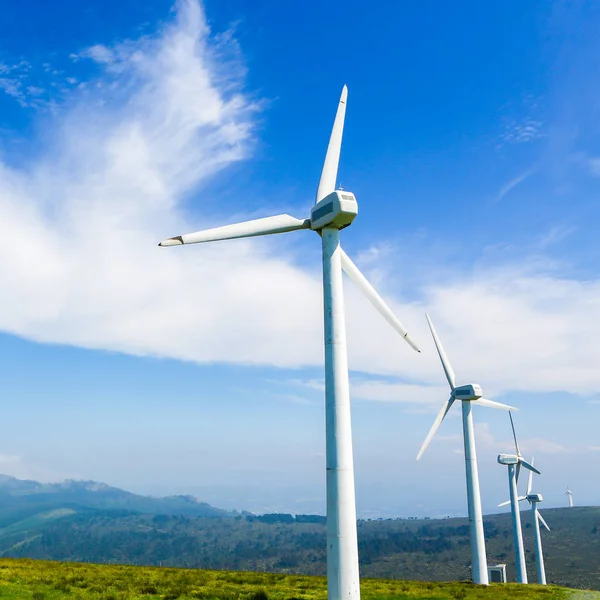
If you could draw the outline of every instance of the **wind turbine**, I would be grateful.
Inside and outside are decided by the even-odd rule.
[[[540,521],[549,532],[550,530],[549,526],[539,512],[537,506],[538,503],[542,502],[543,498],[541,494],[535,494],[531,492],[532,484],[532,477],[533,473],[530,473],[528,482],[526,499],[528,500],[531,506],[532,510],[537,563],[538,584],[546,585],[546,579],[540,529],[539,525]]]
[[[565,495],[568,496],[569,503],[569,507],[571,507],[572,508],[574,506],[573,501],[572,494],[573,496],[571,489],[570,491],[568,484],[566,490]]]
[[[404,327],[340,246],[339,231],[352,223],[358,212],[357,201],[351,192],[335,190],[347,99],[347,86],[343,87],[316,195],[316,201],[308,218],[300,219],[284,214],[201,231],[168,239],[158,245],[169,246],[266,235],[308,229],[317,232],[322,239],[325,352],[326,453],[327,519],[327,572],[329,600],[359,600],[360,594],[351,423],[343,291],[341,273],[343,269],[394,329],[418,352],[418,347],[410,338]]]
[[[417,460],[420,459],[454,402],[459,399],[462,403],[463,429],[467,488],[468,510],[471,538],[473,583],[488,585],[488,576],[480,494],[472,413],[472,405],[476,405],[507,410],[517,410],[519,409],[483,398],[481,387],[474,383],[456,387],[455,375],[430,318],[426,315],[429,326],[447,379],[451,390],[450,398],[445,402],[437,416],[431,429],[417,456]]]
[[[499,506],[503,506],[510,503],[513,529],[513,536],[516,562],[517,582],[526,584],[528,583],[525,559],[525,555],[522,532],[520,511],[518,503],[521,498],[518,498],[517,485],[521,467],[522,466],[540,475],[540,472],[522,458],[518,444],[517,438],[511,413],[509,412],[511,426],[515,443],[516,455],[510,454],[500,454],[498,457],[498,463],[508,466],[508,471],[510,498],[508,502],[501,503]]]
[[[542,549],[541,537],[539,523],[541,522],[548,531],[551,531],[548,525],[537,509],[537,504],[543,500],[542,494],[535,494],[531,492],[532,488],[532,482],[533,472],[540,472],[534,469],[529,474],[526,495],[518,497],[518,501],[527,500],[530,504],[532,511],[535,544],[536,548],[536,555],[538,583],[545,585],[546,581],[544,561]],[[511,501],[507,501],[498,506],[505,506]],[[531,465],[535,462],[532,456]]]

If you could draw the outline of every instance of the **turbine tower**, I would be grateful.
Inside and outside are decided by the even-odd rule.
[[[573,508],[572,507],[574,506],[573,502],[572,491],[570,490],[568,484],[565,494],[567,497],[568,495],[569,507]]]
[[[517,489],[517,485],[521,467],[522,466],[528,469],[532,472],[541,473],[523,459],[520,453],[513,421],[511,413],[509,412],[510,420],[515,444],[516,454],[500,454],[498,457],[498,463],[508,466],[508,470],[510,501],[502,503],[498,506],[504,506],[510,502],[513,530],[513,536],[515,552],[515,558],[517,578],[517,582],[526,584],[528,583],[525,559],[525,554],[523,541],[520,510],[518,505],[519,499]]]
[[[451,396],[443,405],[435,420],[433,425],[422,446],[416,460],[422,456],[452,405],[457,399],[462,402],[463,429],[468,506],[468,513],[470,526],[472,557],[472,574],[474,583],[488,585],[488,576],[482,513],[472,413],[472,405],[476,405],[508,410],[519,410],[515,408],[483,398],[481,387],[477,384],[469,384],[456,387],[455,375],[430,318],[426,315],[429,326],[447,379],[451,390]]]
[[[339,103],[314,204],[308,219],[300,219],[284,214],[201,231],[168,239],[158,245],[170,246],[266,235],[305,229],[316,231],[322,238],[325,354],[327,529],[327,575],[329,600],[359,600],[360,592],[350,406],[342,275],[343,269],[394,329],[418,352],[418,347],[409,337],[407,331],[340,246],[339,231],[352,223],[358,212],[357,202],[352,192],[335,190],[348,91],[344,85]]]

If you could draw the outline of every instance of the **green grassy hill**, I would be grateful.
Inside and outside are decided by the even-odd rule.
[[[0,531],[0,555],[55,560],[240,570],[321,575],[325,574],[325,526],[323,517],[295,519],[289,515],[211,519],[166,515],[97,512],[62,516],[53,520],[51,515],[38,515],[37,519],[18,522]],[[470,552],[468,523],[466,519],[392,520],[358,521],[361,574],[367,577],[436,581],[469,579]],[[553,531],[543,533],[548,582],[570,587],[600,589],[600,507],[581,507],[547,510],[544,514]],[[514,569],[511,526],[509,513],[484,517],[489,562],[506,563],[509,581],[514,581]],[[529,525],[529,513],[523,513],[524,534],[530,580],[535,581],[532,529]]]
[[[268,573],[248,573],[85,564],[48,562],[42,561],[1,559],[0,564],[0,597],[12,600],[55,600],[62,599],[85,600],[281,600],[327,600],[326,578]],[[485,587],[463,582],[441,583],[364,579],[361,584],[362,600],[430,599],[501,600],[600,600],[600,593],[575,591],[553,586],[526,586],[514,584],[497,584]]]
[[[0,556],[97,563],[111,563],[249,571],[265,571],[289,574],[325,575],[325,518],[320,516],[265,515],[260,517],[225,512],[188,497],[148,498],[92,482],[64,482],[60,484],[42,484],[0,476]],[[470,552],[467,519],[420,520],[360,520],[358,526],[361,573],[365,577],[433,581],[468,580],[469,576]],[[600,507],[577,507],[542,510],[553,531],[543,533],[548,582],[574,588],[600,589]],[[509,582],[515,579],[510,515],[506,513],[484,517],[489,562],[506,563]],[[529,580],[535,582],[535,561],[529,510],[522,513]]]

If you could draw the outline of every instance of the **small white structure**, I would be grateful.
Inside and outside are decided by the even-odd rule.
[[[455,374],[429,317],[426,315],[430,330],[446,376],[451,390],[451,396],[443,405],[434,422],[417,456],[418,461],[422,456],[452,405],[457,400],[462,401],[463,429],[469,521],[470,530],[472,557],[472,578],[474,583],[486,585],[489,583],[483,523],[472,413],[472,405],[476,405],[507,410],[518,410],[516,408],[483,398],[482,388],[474,383],[460,386],[456,385]]]
[[[506,564],[488,565],[488,575],[490,583],[506,583]]]

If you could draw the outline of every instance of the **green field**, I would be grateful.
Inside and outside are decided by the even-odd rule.
[[[167,600],[186,599],[221,600],[326,600],[326,582],[324,577],[261,573],[105,565],[78,563],[65,563],[24,559],[0,559],[0,598],[19,600],[51,600],[64,598],[97,600],[156,599]],[[362,599],[370,600],[425,598],[436,599],[541,599],[600,600],[600,593],[570,590],[554,586],[499,584],[484,587],[462,582],[417,582],[375,579],[364,579],[361,585]]]

